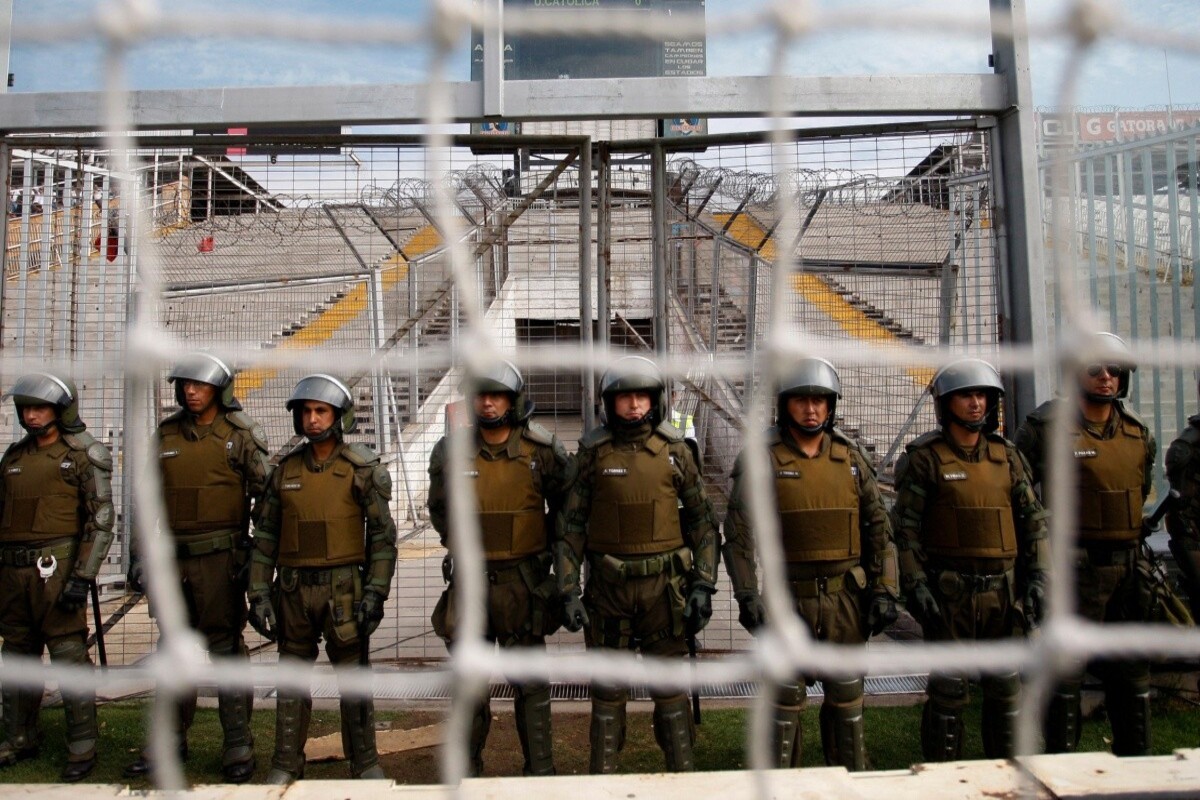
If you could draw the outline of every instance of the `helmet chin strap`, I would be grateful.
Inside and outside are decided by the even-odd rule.
[[[1118,398],[1114,395],[1101,395],[1084,391],[1085,398],[1090,402],[1098,404],[1113,404]]]
[[[975,433],[982,432],[987,424],[989,414],[985,414],[983,418],[975,422],[969,422],[951,413],[947,412],[949,419],[969,431]]]
[[[504,414],[491,420],[477,415],[476,420],[477,424],[482,428],[487,429],[497,429],[509,426],[511,427],[515,422],[515,411],[511,408]]]
[[[618,427],[623,430],[632,431],[642,426],[650,424],[650,413],[633,420],[617,417],[616,422]]]
[[[28,433],[36,438],[39,438],[46,435],[57,426],[57,419],[46,425],[35,428],[28,425],[22,420],[20,424]]]
[[[789,426],[807,435],[815,435],[823,432],[828,426],[827,421],[815,426],[805,426],[798,423],[789,416],[788,421]]]

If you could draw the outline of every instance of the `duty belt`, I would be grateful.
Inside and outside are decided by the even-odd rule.
[[[1110,547],[1085,547],[1081,549],[1087,560],[1092,566],[1130,566],[1135,562],[1138,550],[1136,546],[1114,548]]]
[[[690,548],[683,547],[677,550],[652,556],[626,559],[608,554],[589,553],[589,559],[593,567],[610,580],[622,581],[632,578],[651,577],[665,573],[672,574],[685,574],[691,569],[692,555]]]
[[[208,538],[195,541],[181,542],[176,542],[176,558],[185,558],[201,556],[233,549],[237,546],[239,538],[243,535],[239,532],[227,532]]]
[[[76,545],[73,539],[67,539],[58,544],[40,547],[14,546],[7,546],[0,547],[0,564],[12,567],[28,567],[33,566],[41,559],[52,556],[58,561],[63,562],[69,561],[73,557]]]
[[[289,583],[287,572],[294,573],[297,584],[310,586],[331,584],[335,582],[339,570],[349,570],[357,568],[344,566],[324,568],[310,568],[288,567],[280,567],[280,579],[282,583]]]
[[[1008,583],[1012,574],[1011,571],[997,574],[977,574],[963,573],[951,570],[958,578],[962,585],[962,590],[968,592],[976,594],[985,592],[994,591],[1004,588]]]
[[[807,598],[819,597],[823,594],[836,594],[843,589],[845,581],[845,574],[835,576],[796,580],[789,579],[789,584],[795,596]]]

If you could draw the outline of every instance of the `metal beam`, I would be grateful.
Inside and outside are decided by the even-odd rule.
[[[778,112],[791,116],[933,116],[990,114],[1010,110],[1014,104],[1005,74],[941,74],[900,76],[789,76],[689,77],[508,81],[504,82],[504,119],[514,120],[625,119],[695,116],[710,117],[756,117],[770,114],[773,108],[772,86],[779,82]],[[136,129],[176,130],[180,128],[278,124],[311,125],[332,124],[354,125],[422,123],[431,90],[450,96],[450,117],[459,123],[483,119],[487,111],[483,82],[456,82],[441,86],[418,84],[146,90],[128,93],[128,122]],[[7,132],[98,130],[106,127],[104,93],[98,92],[0,94],[0,123]]]
[[[993,165],[998,180],[994,180],[998,246],[1001,308],[1006,322],[1002,336],[1006,341],[1047,347],[1048,330],[1040,184],[1037,165],[1033,99],[1030,76],[1029,51],[1024,0],[990,0],[994,31],[1012,30],[1012,36],[993,33],[994,69],[1005,82],[1013,106],[997,116]],[[1033,371],[1010,375],[1011,389],[1007,394],[1007,418],[1013,426],[1051,394],[1051,360],[1037,357]]]

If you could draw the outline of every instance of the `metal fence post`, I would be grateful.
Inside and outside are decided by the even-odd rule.
[[[594,353],[592,301],[592,183],[591,179],[592,161],[591,141],[589,139],[580,146],[578,166],[579,220],[579,262],[580,328],[583,348],[590,355]],[[595,427],[595,380],[593,363],[590,359],[583,364],[582,374],[583,414],[583,430],[587,431]]]

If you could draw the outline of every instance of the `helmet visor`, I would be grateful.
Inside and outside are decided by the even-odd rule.
[[[22,376],[18,379],[9,393],[17,405],[25,405],[50,404],[58,406],[66,406],[73,402],[74,398],[66,383],[62,380],[52,375],[45,373],[35,373]]]

